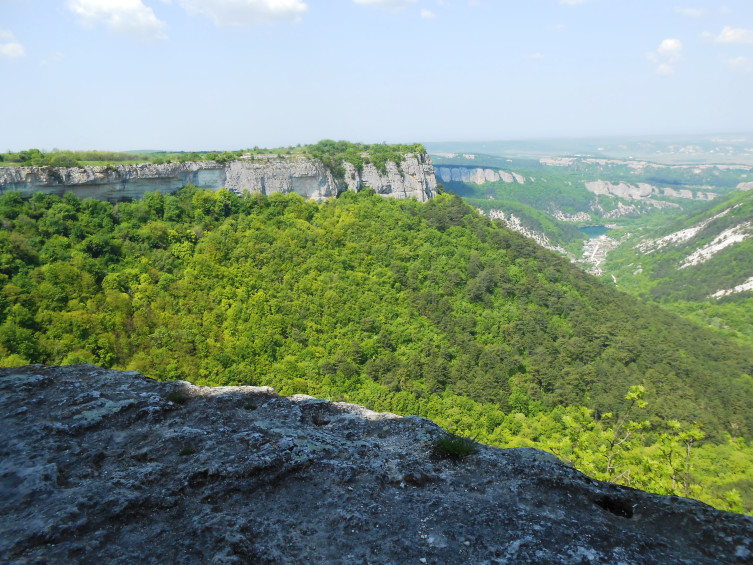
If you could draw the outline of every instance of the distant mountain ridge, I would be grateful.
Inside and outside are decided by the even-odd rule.
[[[731,135],[657,136],[632,136],[513,140],[448,142],[424,142],[430,153],[483,154],[522,159],[533,159],[559,157],[582,157],[608,159],[645,160],[668,164],[689,163],[724,163],[753,165],[753,133]]]

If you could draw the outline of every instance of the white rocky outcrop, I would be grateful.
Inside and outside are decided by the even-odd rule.
[[[225,185],[225,166],[212,161],[158,164],[144,163],[135,165],[70,167],[7,167],[0,169],[0,193],[13,190],[19,190],[25,194],[40,192],[62,195],[66,192],[71,191],[81,198],[89,197],[113,201],[131,198],[140,198],[145,192],[154,191],[170,193],[190,183],[202,188],[219,188]]]
[[[598,180],[596,181],[589,181],[585,182],[585,186],[588,191],[598,195],[604,195],[618,197],[626,199],[644,199],[658,193],[658,189],[654,186],[647,183],[640,183],[633,185],[623,182],[615,184],[608,181]]]
[[[574,165],[577,161],[576,158],[568,157],[544,157],[539,160],[540,164],[547,166],[555,166],[566,167]]]
[[[753,224],[749,221],[737,225],[725,230],[717,236],[709,243],[698,249],[688,256],[679,267],[681,269],[702,263],[706,261],[724,249],[747,239],[753,235]]]
[[[425,201],[436,196],[437,183],[432,163],[428,155],[407,154],[403,162],[399,165],[389,160],[385,166],[386,171],[384,175],[378,171],[375,165],[370,163],[364,165],[363,170],[359,171],[350,163],[343,163],[345,170],[345,181],[348,189],[357,191],[364,187],[369,187],[382,196],[400,198],[415,198],[420,201]]]
[[[617,207],[604,214],[603,218],[614,219],[625,216],[632,215],[636,215],[640,212],[637,207],[633,205],[626,205],[621,202],[617,202]]]
[[[647,254],[671,244],[674,245],[687,241],[694,237],[709,224],[715,220],[724,216],[739,206],[739,204],[726,209],[716,215],[688,228],[683,229],[658,239],[645,241],[635,247],[640,251]]]
[[[390,162],[386,164],[386,174],[380,174],[372,163],[359,173],[346,162],[346,182],[339,182],[319,160],[303,157],[264,156],[254,159],[237,160],[222,164],[213,161],[155,164],[120,165],[116,167],[95,166],[77,167],[7,167],[0,169],[0,193],[17,189],[27,195],[37,192],[43,192],[61,195],[71,190],[79,197],[114,201],[139,198],[147,192],[155,191],[170,193],[190,184],[205,189],[218,190],[224,187],[238,193],[245,191],[264,194],[281,193],[297,193],[306,198],[322,201],[347,189],[357,191],[367,186],[384,196],[403,198],[413,197],[421,201],[436,196],[436,180],[432,163],[428,155],[407,154],[400,165]]]
[[[643,200],[653,196],[662,196],[674,198],[693,200],[712,200],[718,196],[718,193],[707,191],[695,191],[688,189],[675,189],[667,187],[661,188],[655,186],[648,183],[638,183],[634,185],[624,182],[614,183],[602,180],[585,182],[586,189],[591,192],[598,195],[603,195],[631,200]]]
[[[517,173],[497,169],[485,168],[476,168],[441,166],[436,167],[436,174],[442,182],[461,182],[478,184],[480,185],[489,182],[495,182],[502,181],[506,183],[518,182],[520,184],[525,184],[525,177]]]
[[[550,215],[559,221],[566,222],[587,222],[591,220],[590,214],[586,212],[578,212],[574,214],[568,214],[562,211],[558,210],[550,210]]]
[[[260,192],[264,194],[296,192],[305,198],[320,201],[338,194],[338,184],[331,173],[320,161],[306,158],[296,158],[292,159],[272,159],[264,161],[230,161],[225,168],[225,179],[217,188],[224,187],[235,192],[242,193],[245,189],[253,193]]]
[[[732,294],[753,290],[753,276],[745,282],[730,289],[722,290],[712,294],[708,297],[719,299]]]
[[[571,255],[568,251],[561,247],[553,244],[551,242],[545,234],[531,229],[524,225],[518,217],[511,213],[508,213],[501,209],[494,209],[487,211],[477,209],[480,213],[492,219],[501,220],[506,227],[531,239],[541,246],[564,255]]]
[[[693,191],[686,189],[680,189],[664,188],[663,191],[665,196],[676,198],[688,199],[692,200],[694,197]]]

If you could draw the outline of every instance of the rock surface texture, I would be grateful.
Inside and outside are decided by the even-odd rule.
[[[422,155],[408,154],[400,165],[390,161],[385,164],[386,174],[381,174],[373,163],[364,164],[362,171],[358,171],[353,165],[347,162],[343,163],[346,172],[345,177],[347,189],[357,191],[366,186],[373,188],[380,195],[399,198],[408,198],[413,197],[422,202],[436,196],[437,183],[431,159],[427,154]]]
[[[339,182],[320,161],[304,157],[258,156],[254,159],[243,159],[221,164],[211,161],[159,164],[122,165],[115,167],[96,166],[76,167],[0,167],[0,194],[12,190],[19,190],[28,195],[38,191],[62,195],[70,190],[81,198],[91,197],[102,200],[117,201],[127,199],[136,199],[151,191],[170,193],[190,184],[206,189],[217,190],[224,188],[240,193],[246,190],[265,194],[295,192],[306,198],[322,201],[347,189],[357,191],[368,185],[381,195],[402,198],[416,197],[421,202],[436,196],[436,180],[432,163],[428,155],[407,154],[400,165],[387,161],[385,174],[381,174],[373,164],[365,165],[362,173],[349,166],[346,182]]]
[[[36,366],[0,370],[0,452],[0,562],[9,563],[619,563],[750,563],[753,558],[753,519],[721,512],[695,501],[655,495],[591,480],[548,454],[531,449],[502,450],[483,446],[460,463],[439,458],[431,446],[442,430],[426,419],[375,413],[360,407],[299,396],[280,398],[272,389],[253,387],[200,388],[184,382],[159,383],[140,375],[80,365],[61,368]]]

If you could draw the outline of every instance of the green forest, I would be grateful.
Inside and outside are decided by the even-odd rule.
[[[0,196],[0,365],[93,363],[110,368],[136,370],[158,379],[185,379],[200,385],[268,384],[283,394],[299,393],[360,403],[374,409],[428,417],[454,432],[503,448],[525,445],[548,449],[591,476],[661,493],[693,496],[726,510],[753,512],[753,350],[609,287],[553,253],[483,217],[456,196],[444,194],[426,203],[382,198],[367,190],[317,204],[293,195],[234,194],[186,187],[174,195],[148,194],[140,201],[115,203],[38,193],[25,200],[15,191]]]
[[[507,214],[513,214],[520,222],[522,226],[536,233],[545,234],[552,244],[560,246],[568,251],[574,256],[580,256],[586,235],[571,223],[562,222],[557,220],[550,215],[531,206],[514,201],[494,200],[469,197],[464,197],[463,200],[470,205],[486,214],[493,210],[501,210]]]

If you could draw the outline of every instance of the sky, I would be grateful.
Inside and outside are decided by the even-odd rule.
[[[305,144],[328,138],[364,142],[415,142],[653,135],[697,135],[753,132],[753,0],[57,0],[0,0],[0,151],[28,149],[175,150],[225,150]]]

